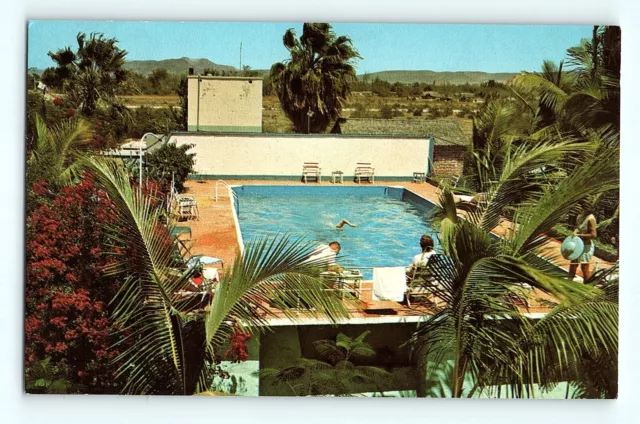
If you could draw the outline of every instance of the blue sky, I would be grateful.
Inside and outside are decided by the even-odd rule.
[[[494,25],[394,24],[356,24],[338,23],[333,25],[336,34],[349,36],[363,58],[356,63],[358,73],[388,70],[475,71],[494,72],[537,71],[545,58],[557,62],[565,57],[566,48],[579,44],[580,39],[591,36],[592,26]],[[216,63],[235,66],[239,65],[239,44],[243,42],[243,65],[248,65],[255,69],[268,69],[273,63],[287,59],[287,52],[282,43],[282,37],[287,28],[294,28],[299,36],[302,31],[302,23],[204,22],[51,21],[30,21],[28,37],[28,67],[44,68],[54,65],[46,52],[67,46],[76,47],[75,37],[78,32],[101,32],[110,37],[117,37],[120,47],[128,51],[127,60],[156,60],[181,57],[206,58]]]

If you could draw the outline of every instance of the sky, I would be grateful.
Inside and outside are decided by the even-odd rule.
[[[337,23],[332,25],[336,34],[349,36],[362,57],[356,64],[358,74],[389,70],[514,72],[539,70],[544,59],[558,62],[565,57],[566,49],[579,44],[580,40],[591,36],[592,26],[526,25],[371,24]],[[239,67],[239,46],[242,41],[242,64],[255,69],[269,69],[273,63],[287,59],[288,53],[282,43],[282,37],[287,29],[294,28],[298,36],[302,34],[302,23],[212,22],[79,21],[40,21],[29,21],[28,30],[28,66],[42,69],[54,65],[47,53],[67,46],[76,47],[75,37],[80,32],[99,32],[118,39],[120,48],[127,50],[127,60],[156,60],[186,57],[193,58],[206,58],[218,64]]]

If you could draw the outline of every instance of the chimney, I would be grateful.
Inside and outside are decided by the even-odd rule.
[[[194,68],[189,68],[188,71],[188,75],[194,75]]]

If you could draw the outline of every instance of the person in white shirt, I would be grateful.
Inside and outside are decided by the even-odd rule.
[[[416,254],[413,258],[412,265],[406,268],[407,273],[411,273],[415,270],[426,266],[430,257],[435,254],[434,247],[434,241],[430,236],[426,235],[422,235],[420,239],[420,246],[423,252]]]
[[[327,245],[323,245],[318,247],[307,259],[308,263],[309,262],[319,263],[327,267],[330,271],[341,272],[343,271],[343,268],[339,266],[336,262],[336,255],[340,252],[341,248],[340,243],[336,241],[332,241]]]

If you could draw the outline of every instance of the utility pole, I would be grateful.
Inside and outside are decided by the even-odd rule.
[[[239,71],[242,72],[242,40],[240,43],[240,53],[239,57],[240,55],[239,67]]]

